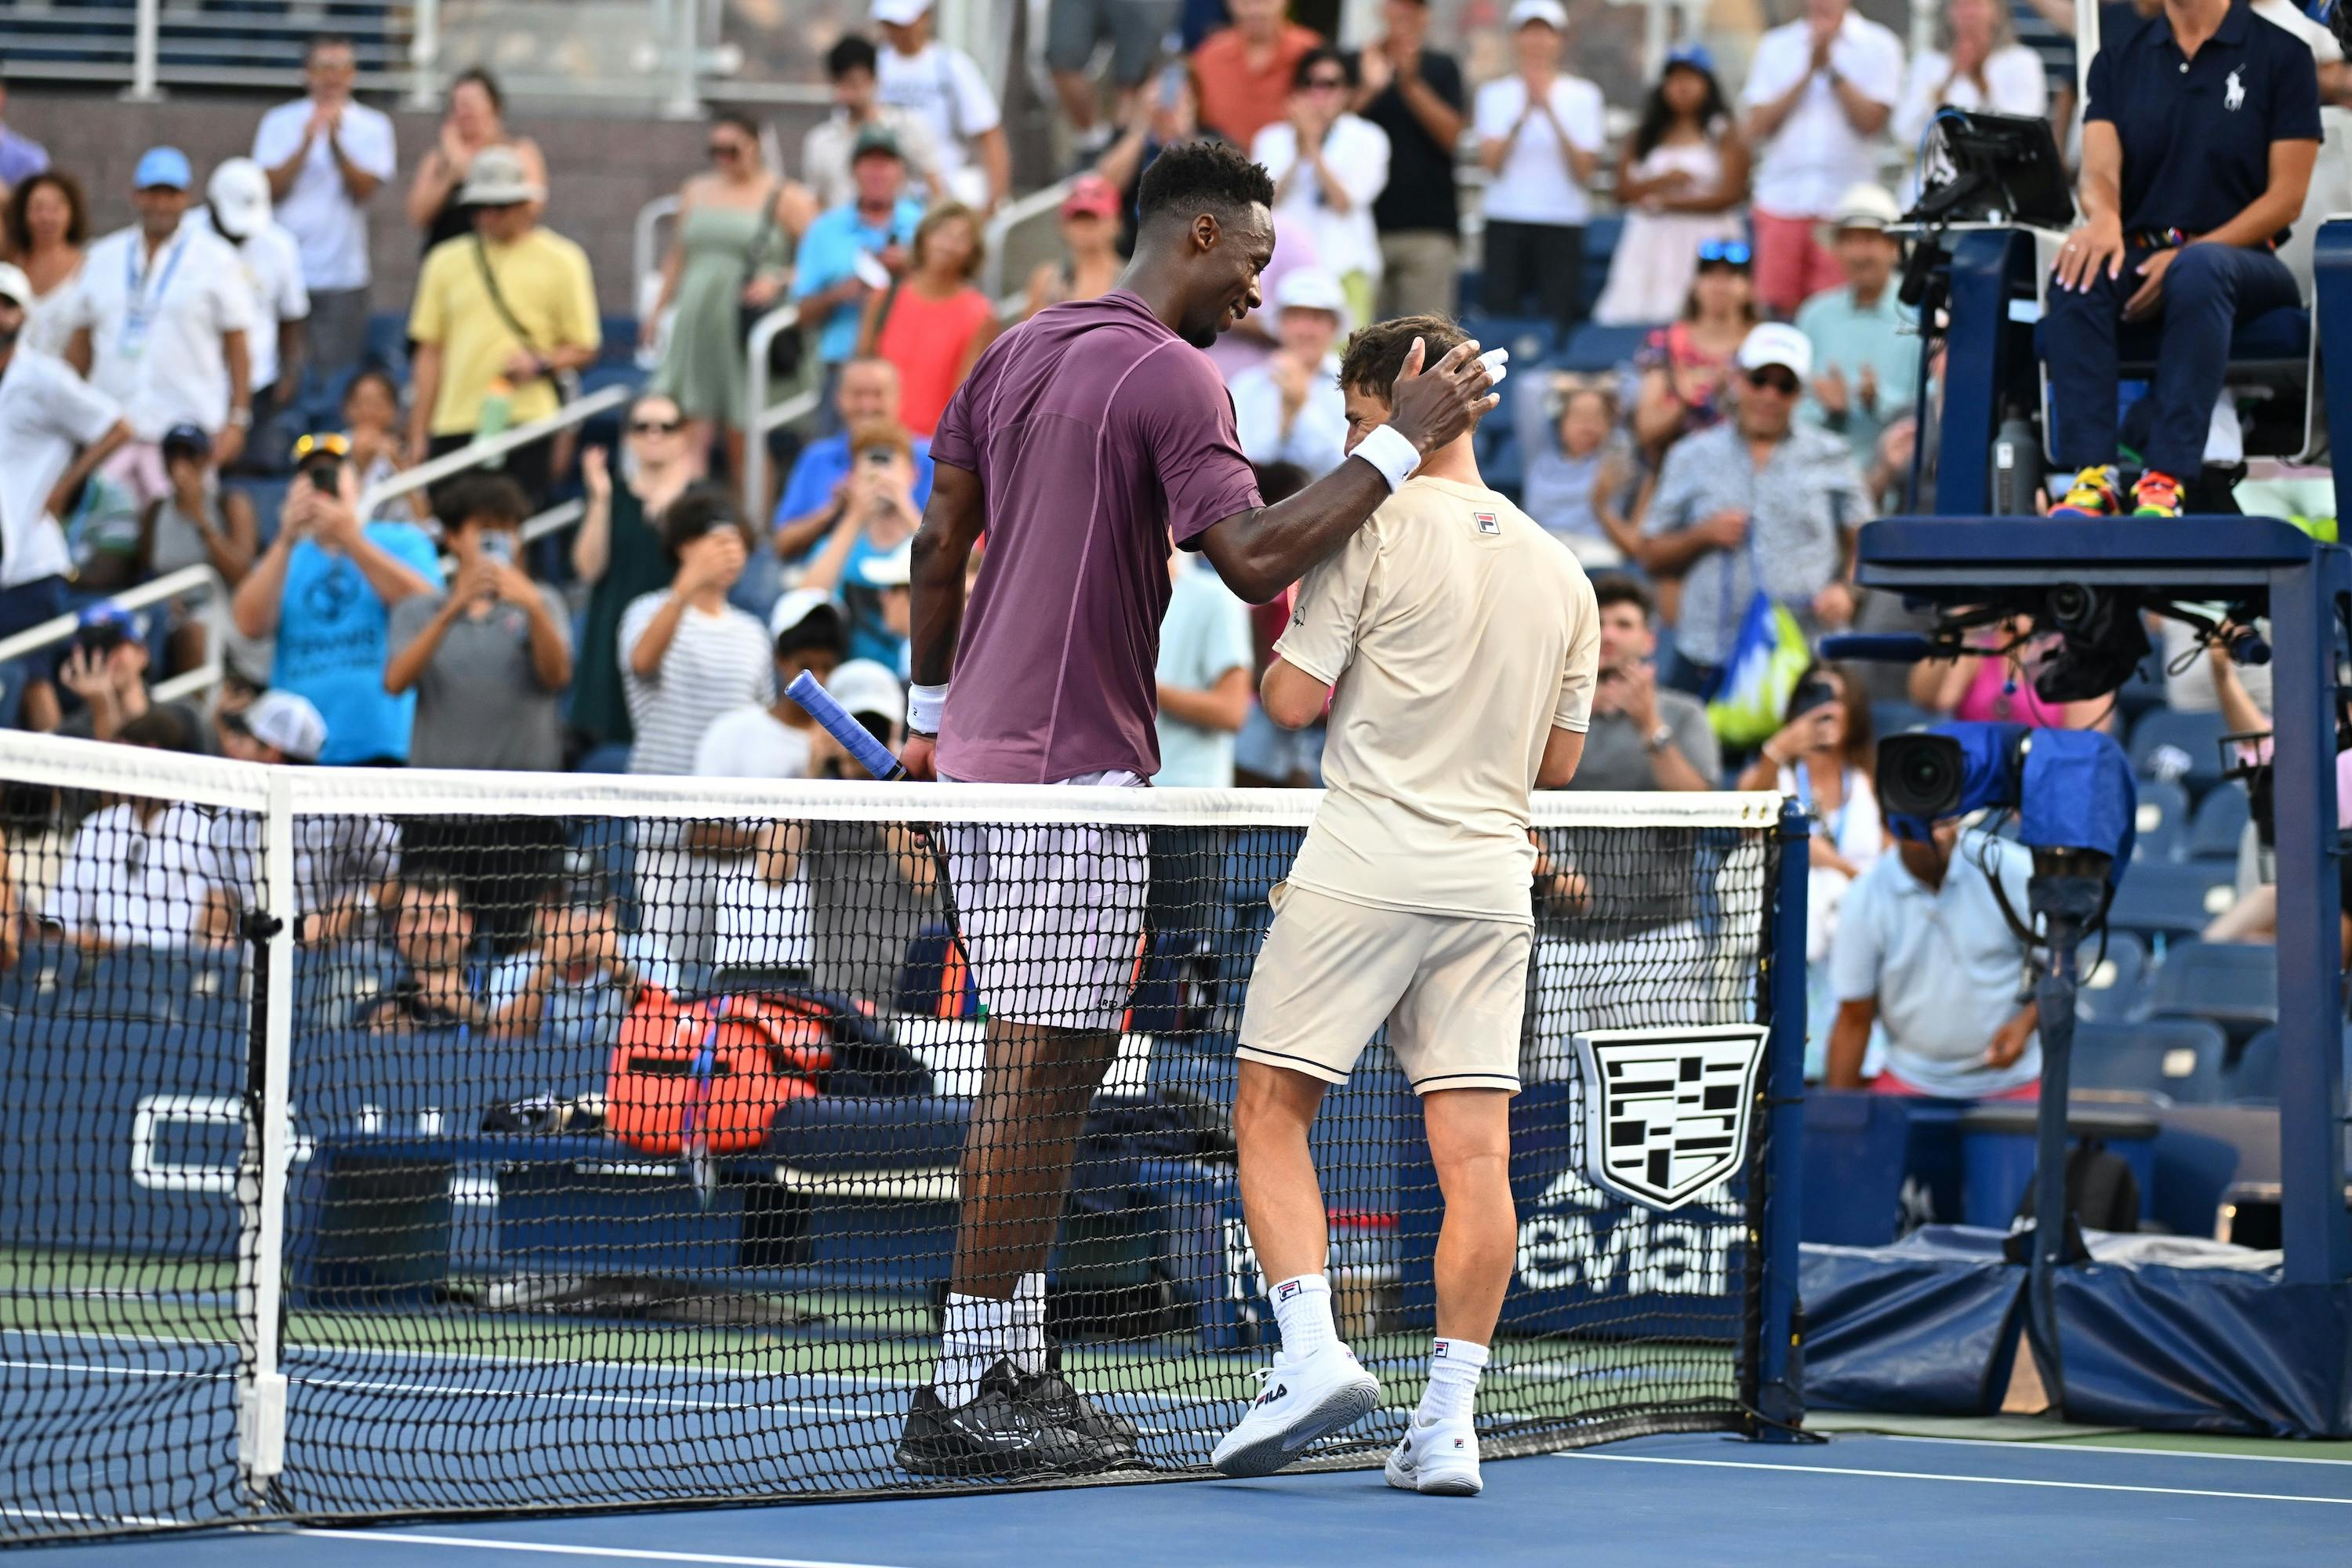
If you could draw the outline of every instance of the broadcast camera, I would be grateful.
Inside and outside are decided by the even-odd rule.
[[[1879,743],[1879,787],[1890,824],[1898,837],[1925,842],[1935,821],[1988,809],[2017,811],[2020,817],[2020,841],[2037,853],[2094,856],[2105,859],[2108,881],[2130,860],[2135,836],[2136,791],[2127,760],[2113,738],[2095,731],[2035,730],[2021,724],[1949,722],[1924,731],[1889,736]]]

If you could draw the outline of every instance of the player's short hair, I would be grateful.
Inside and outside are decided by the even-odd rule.
[[[1397,318],[1361,328],[1350,335],[1343,354],[1338,380],[1342,389],[1360,392],[1387,401],[1416,337],[1424,342],[1424,366],[1433,365],[1446,353],[1467,340],[1467,335],[1453,319],[1434,313]]]
[[[1139,226],[1148,225],[1157,216],[1171,215],[1187,217],[1202,210],[1234,215],[1255,204],[1271,208],[1275,198],[1274,183],[1265,170],[1232,143],[1219,140],[1204,139],[1169,146],[1143,172],[1138,192]]]
[[[1639,606],[1646,621],[1654,617],[1655,609],[1654,598],[1641,582],[1627,574],[1612,572],[1596,574],[1591,579],[1597,608],[1603,610],[1617,605],[1630,604]]]

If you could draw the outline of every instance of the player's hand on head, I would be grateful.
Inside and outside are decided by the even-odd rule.
[[[1474,339],[1456,345],[1433,365],[1426,364],[1426,344],[1417,337],[1409,350],[1391,392],[1390,424],[1425,454],[1448,444],[1471,429],[1479,417],[1500,401],[1488,391],[1495,379],[1479,357],[1479,346]]]

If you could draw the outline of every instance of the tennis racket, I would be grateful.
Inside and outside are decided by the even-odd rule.
[[[839,703],[811,671],[803,670],[789,685],[786,691],[874,777],[889,783],[905,779],[905,769],[895,754]]]

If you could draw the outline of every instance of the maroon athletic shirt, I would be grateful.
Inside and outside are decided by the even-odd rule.
[[[1094,772],[1124,770],[1148,778],[1158,771],[1156,664],[1160,624],[1172,590],[1167,562],[1170,541],[1189,547],[1216,521],[1262,505],[1251,468],[1240,448],[1231,399],[1211,361],[1167,329],[1134,293],[1121,291],[1051,308],[996,340],[950,401],[930,443],[933,460],[977,474],[982,486],[986,534],[984,560],[963,620],[936,759],[941,773],[967,782],[1051,783]]]

